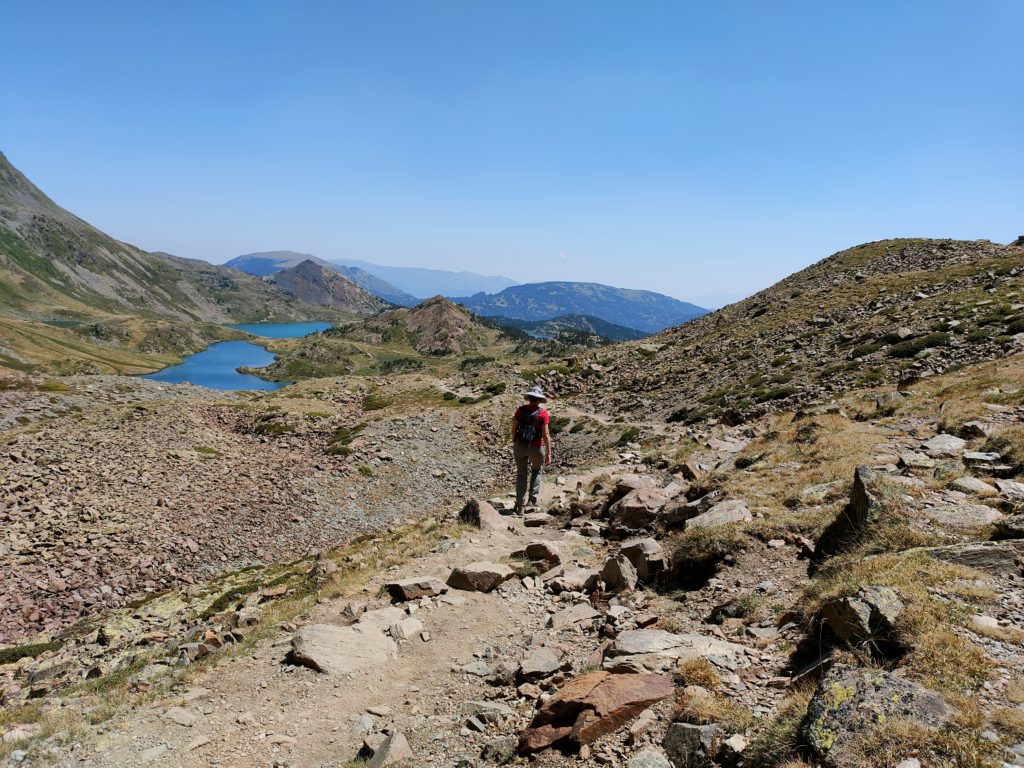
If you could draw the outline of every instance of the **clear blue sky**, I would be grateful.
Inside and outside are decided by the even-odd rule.
[[[505,274],[518,280],[573,279],[652,289],[706,304],[754,291],[843,247],[891,236],[940,236],[1007,241],[1024,232],[1024,3],[1019,0],[930,0],[671,2],[424,0],[417,2],[137,2],[1,0],[0,150],[56,201],[109,233],[139,246],[217,262],[248,251],[290,249],[337,257]]]

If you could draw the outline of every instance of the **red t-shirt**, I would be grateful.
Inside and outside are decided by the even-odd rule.
[[[543,426],[549,424],[550,420],[548,411],[544,408],[538,407],[538,411],[535,418],[537,433],[537,438],[532,441],[531,445],[536,446],[540,446],[544,444],[543,435]],[[519,406],[514,417],[521,424],[523,415],[528,415],[533,412],[529,410],[529,406]]]

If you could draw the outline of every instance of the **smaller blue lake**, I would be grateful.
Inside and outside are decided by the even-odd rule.
[[[328,322],[307,322],[305,323],[266,323],[234,324],[229,327],[266,338],[299,338],[331,328],[332,324]]]
[[[145,374],[143,378],[169,383],[188,383],[220,390],[275,390],[290,382],[267,381],[252,375],[239,373],[236,369],[241,366],[262,367],[271,364],[275,356],[262,347],[245,341],[228,341],[215,343],[202,352],[187,356],[181,364],[171,366],[153,374]]]
[[[245,341],[227,341],[213,344],[204,351],[186,357],[182,363],[141,377],[168,383],[189,383],[213,389],[226,390],[273,390],[281,388],[291,382],[267,381],[255,376],[238,372],[239,367],[261,368],[274,362],[275,355],[261,346]],[[305,323],[258,323],[229,326],[264,338],[298,338],[330,328],[332,324],[325,322],[309,322]]]

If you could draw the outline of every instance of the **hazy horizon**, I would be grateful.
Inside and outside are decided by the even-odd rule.
[[[241,254],[282,248],[338,259],[502,275],[521,282],[573,280],[650,290],[709,307],[755,292],[833,253],[869,240],[913,236],[1010,241],[1024,230],[1024,153],[1019,140],[1024,74],[1016,52],[1024,5],[1000,0],[964,5],[949,0],[836,6],[801,2],[687,6],[657,1],[637,10],[599,3],[488,5],[451,0],[428,5],[397,2],[369,7],[330,3],[241,5],[222,1],[155,6],[55,2],[7,5],[0,151],[59,204],[108,233],[144,248],[220,263]]]

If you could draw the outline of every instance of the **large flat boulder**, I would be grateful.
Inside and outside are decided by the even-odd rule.
[[[606,652],[603,666],[605,670],[627,672],[641,670],[660,670],[668,668],[680,660],[687,660],[710,656],[733,657],[744,652],[744,646],[697,634],[677,634],[657,629],[639,629],[620,633]]]
[[[454,569],[447,580],[447,585],[453,588],[467,591],[490,592],[501,584],[515,576],[515,571],[508,565],[486,561],[461,566]]]
[[[716,504],[705,512],[690,519],[685,522],[685,531],[698,528],[707,529],[715,528],[731,524],[753,520],[752,515],[746,504],[739,500],[726,500]]]
[[[674,686],[670,676],[655,674],[618,675],[597,671],[573,679],[540,707],[529,727],[520,734],[518,749],[521,754],[531,754],[552,746],[578,747],[613,732],[646,709],[673,694]]]
[[[316,624],[302,627],[293,635],[289,657],[292,662],[331,675],[343,675],[363,669],[384,665],[397,656],[397,644],[375,627],[358,624],[347,626]]]
[[[922,447],[927,456],[934,458],[954,458],[959,456],[965,451],[966,441],[960,438],[949,434],[940,434],[923,443]]]
[[[930,556],[943,561],[971,568],[1000,577],[1021,575],[1024,570],[1024,540],[973,542],[939,547],[927,548],[923,550]]]
[[[981,504],[946,504],[923,508],[923,514],[936,523],[946,528],[969,531],[994,522],[1002,518],[1003,514],[994,508]]]

